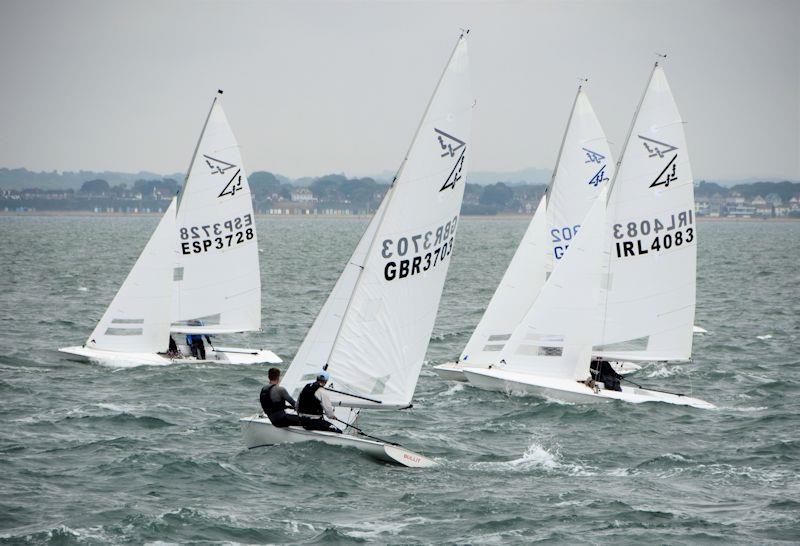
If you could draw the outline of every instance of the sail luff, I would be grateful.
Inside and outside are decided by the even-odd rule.
[[[221,95],[221,91],[218,91],[218,94],[213,99],[199,136],[192,154],[187,172],[184,178],[184,184],[182,190],[178,194],[178,198],[177,207],[180,208],[183,193],[189,181],[196,158],[198,152],[209,121],[215,105],[219,96]]]
[[[582,84],[579,84],[577,91],[574,98],[573,103],[565,128],[560,145],[550,182],[547,187],[546,194],[549,197],[554,189],[558,171],[567,138],[582,89]]]
[[[658,61],[656,61],[652,69],[643,93],[642,94],[636,108],[619,156],[617,159],[615,172],[609,185],[607,200],[610,200],[614,188],[616,184],[617,176],[620,170],[626,150],[628,146],[638,117],[654,75],[659,65]]]

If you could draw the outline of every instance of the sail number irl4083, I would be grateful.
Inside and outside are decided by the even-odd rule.
[[[181,248],[182,254],[187,255],[207,252],[213,250],[221,250],[245,243],[253,239],[255,235],[252,216],[250,213],[245,215],[220,222],[206,225],[183,227],[179,230],[181,242]]]
[[[693,220],[693,210],[688,210],[671,214],[667,217],[641,220],[615,224],[612,227],[615,241],[614,250],[616,257],[621,258],[638,256],[665,251],[694,243],[696,238]]]
[[[381,249],[381,255],[386,261],[384,267],[384,277],[387,282],[419,274],[429,270],[441,263],[452,251],[458,216],[432,230],[414,235],[383,239]]]

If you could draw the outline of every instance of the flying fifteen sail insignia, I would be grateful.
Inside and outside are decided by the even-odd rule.
[[[235,167],[235,165],[206,155],[203,155],[206,161],[206,163],[211,170],[211,174],[224,174],[227,170]]]
[[[221,192],[217,197],[222,197],[226,195],[235,195],[237,191],[243,190],[241,170],[239,169],[228,182]]]
[[[435,130],[439,144],[443,152],[440,157],[444,157],[448,155],[451,157],[455,157],[456,152],[465,146],[465,142],[436,128]]]
[[[676,166],[676,161],[677,155],[676,153],[666,166],[651,184],[649,187],[651,188],[662,185],[668,187],[671,182],[677,181]]]
[[[439,191],[443,191],[446,189],[455,189],[456,183],[461,180],[464,163],[466,147],[465,142],[447,133],[438,129],[434,129],[440,149],[441,157],[456,157],[456,153],[461,151],[446,180]]]
[[[593,151],[586,148],[582,148],[586,154],[587,158],[586,163],[594,163],[601,164],[605,157],[603,155]]]
[[[639,135],[637,136],[643,141],[643,145],[648,154],[648,157],[656,157],[663,158],[665,154],[678,149],[675,146]]]
[[[589,180],[588,184],[597,187],[600,183],[610,180],[605,174],[606,165],[603,165],[591,179]]]

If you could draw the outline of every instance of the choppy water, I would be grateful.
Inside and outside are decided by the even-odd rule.
[[[179,366],[114,369],[68,361],[56,347],[84,342],[157,223],[155,218],[0,217],[0,422],[0,541],[33,543],[182,542],[469,542],[722,543],[800,542],[800,342],[800,274],[800,223],[704,223],[700,225],[698,319],[711,335],[696,338],[694,365],[652,365],[637,375],[642,383],[689,391],[720,406],[715,412],[662,405],[569,405],[485,392],[438,380],[429,367],[458,355],[481,314],[526,226],[525,220],[463,221],[434,335],[411,413],[365,415],[361,424],[379,436],[393,438],[442,462],[438,469],[410,470],[377,463],[351,450],[312,444],[243,450],[237,418],[255,410],[265,366]],[[360,220],[259,219],[264,279],[264,334],[236,336],[236,342],[268,347],[290,360],[366,223]]]

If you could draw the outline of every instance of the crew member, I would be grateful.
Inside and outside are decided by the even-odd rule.
[[[180,356],[180,352],[179,351],[176,342],[170,334],[167,355],[173,358]]]
[[[280,370],[273,367],[268,370],[269,385],[263,387],[260,394],[260,403],[263,410],[273,425],[277,427],[300,426],[301,423],[298,415],[286,413],[285,409],[295,409],[296,403],[285,388],[279,385],[280,379]]]
[[[206,356],[205,353],[205,349],[203,341],[203,336],[199,334],[186,334],[186,341],[190,348],[192,356],[193,356],[199,360],[205,360]]]
[[[595,358],[592,362],[590,368],[591,373],[595,381],[602,382],[606,390],[622,391],[620,383],[621,375],[615,371],[609,362],[603,359]]]
[[[328,395],[324,388],[330,377],[327,371],[322,371],[318,373],[315,381],[306,385],[301,392],[298,398],[297,410],[303,427],[308,430],[317,430],[341,433],[342,431],[324,419],[323,415],[335,420],[336,417]]]

